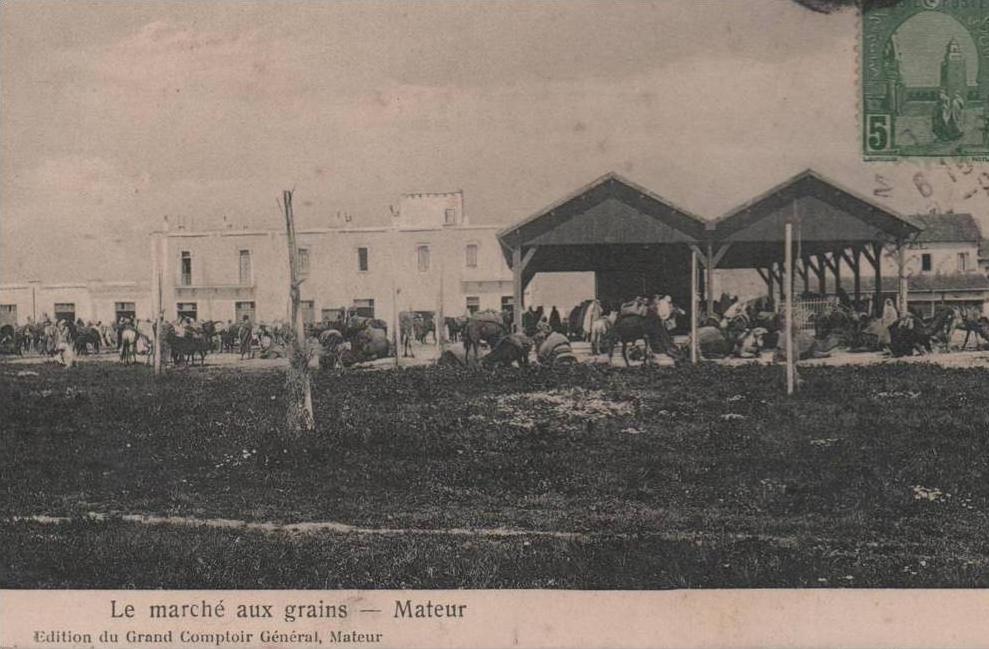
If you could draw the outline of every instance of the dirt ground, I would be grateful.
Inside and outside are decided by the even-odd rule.
[[[952,351],[935,353],[903,358],[894,358],[887,354],[878,352],[851,353],[838,349],[826,358],[799,361],[798,366],[867,366],[894,362],[917,363],[928,363],[943,367],[989,367],[989,349],[973,350],[960,351],[963,336],[952,341]],[[434,344],[423,345],[414,343],[412,357],[386,358],[360,364],[363,368],[386,369],[397,367],[416,367],[434,364],[441,352],[441,348]],[[241,360],[238,353],[214,353],[207,356],[205,366],[264,370],[288,366],[285,358],[262,359],[258,357]],[[589,342],[573,342],[572,347],[575,355],[580,362],[622,367],[624,363],[617,348],[611,360],[605,355],[592,355]],[[763,352],[758,359],[717,359],[704,362],[733,366],[755,363],[762,364],[771,364],[775,363],[773,351],[769,350]],[[3,363],[31,365],[41,363],[55,363],[51,358],[30,354],[22,357],[8,356],[0,358]],[[116,362],[116,354],[102,353],[97,355],[81,355],[76,357],[77,362]],[[673,365],[673,361],[665,356],[656,356],[656,365]],[[681,337],[675,341],[679,344],[687,344],[687,338]],[[460,343],[447,343],[444,347],[460,347]],[[641,366],[641,361],[634,360],[629,363],[633,366]],[[143,357],[139,357],[139,365],[147,360]]]

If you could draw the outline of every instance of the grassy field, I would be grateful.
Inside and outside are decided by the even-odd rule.
[[[920,365],[801,369],[804,386],[795,399],[781,396],[782,368],[761,366],[628,370],[586,366],[486,372],[429,368],[319,375],[315,389],[317,433],[299,444],[286,443],[279,432],[284,409],[281,372],[222,370],[175,371],[156,382],[144,368],[92,362],[68,371],[54,366],[0,368],[0,587],[336,588],[525,587],[609,588],[867,586],[989,587],[989,409],[986,370],[952,370]],[[573,532],[573,539],[534,534],[509,537],[439,534],[289,533],[85,520],[87,512],[167,515],[280,522],[333,521],[373,528],[470,528]],[[12,519],[40,514],[71,517],[60,525]]]

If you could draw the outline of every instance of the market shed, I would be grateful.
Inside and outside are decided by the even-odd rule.
[[[828,275],[832,276],[830,284],[834,292],[845,291],[843,268],[850,272],[852,296],[857,301],[862,300],[862,278],[864,270],[872,277],[872,287],[882,286],[882,257],[884,250],[891,249],[899,256],[898,282],[901,304],[906,302],[903,269],[904,245],[920,232],[921,228],[906,218],[865,198],[810,170],[806,170],[727,213],[711,225],[711,235],[700,259],[710,276],[715,269],[756,269],[766,282],[770,296],[777,289],[782,300],[785,286],[786,226],[791,225],[793,267],[791,271],[802,281],[804,294],[827,295],[829,286]],[[709,293],[707,300],[710,308],[712,297]],[[863,258],[871,268],[864,268]],[[879,302],[877,289],[874,302]]]
[[[614,302],[630,296],[665,292],[684,305],[690,298],[690,246],[700,243],[705,235],[705,221],[656,194],[611,172],[530,217],[501,231],[498,237],[513,275],[514,320],[516,329],[520,331],[525,287],[538,272],[594,271],[597,297],[604,302]]]

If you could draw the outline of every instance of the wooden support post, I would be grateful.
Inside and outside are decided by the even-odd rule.
[[[439,281],[438,299],[436,315],[436,321],[434,324],[434,335],[435,343],[438,348],[442,348],[442,345],[446,338],[446,326],[444,308],[444,268],[441,255],[439,269],[440,276]]]
[[[793,261],[792,234],[793,224],[788,221],[785,225],[785,267],[784,271],[785,307],[784,317],[785,323],[784,327],[786,358],[786,375],[787,395],[793,395],[795,388],[795,355],[793,333],[793,278],[792,273]]]
[[[393,337],[395,349],[394,364],[397,369],[399,365],[400,348],[402,343],[400,328],[399,299],[398,301],[399,290],[396,286],[396,283],[393,277],[392,287],[393,307]]]
[[[827,293],[826,268],[827,268],[826,261],[826,256],[822,254],[817,255],[818,261],[818,266],[816,270],[816,273],[818,277],[819,293],[821,297],[826,297]]]
[[[905,242],[898,240],[896,244],[897,248],[897,269],[898,275],[897,294],[898,310],[901,315],[907,313],[908,307],[908,291],[905,270],[906,261],[905,256]]]
[[[517,334],[523,331],[522,323],[523,305],[523,281],[522,252],[521,247],[517,247],[512,249],[513,264],[512,262],[513,284],[513,313],[514,329]]]
[[[839,288],[841,288],[841,271],[842,257],[841,250],[835,250],[832,254],[833,263],[832,267],[835,281],[835,292],[837,293]]]
[[[802,272],[801,274],[803,282],[803,291],[806,295],[810,293],[810,269],[807,257],[802,259]]]
[[[691,293],[691,309],[690,313],[691,321],[691,346],[690,350],[692,363],[695,364],[699,361],[698,316],[698,254],[696,249],[691,249],[691,279],[690,283]]]
[[[874,280],[875,284],[874,289],[874,311],[873,315],[876,317],[881,317],[883,308],[882,291],[882,263],[883,245],[880,243],[873,243],[873,252]]]
[[[706,250],[707,251],[706,272],[707,279],[706,284],[706,311],[709,318],[714,313],[714,271],[716,263],[712,242],[708,242]]]
[[[773,269],[771,264],[767,269],[766,274],[764,278],[767,284],[767,295],[771,300],[774,296],[774,274]]]
[[[854,283],[854,299],[856,312],[858,311],[860,300],[861,302],[861,275],[860,270],[861,252],[860,248],[855,247],[852,251],[852,267]]]

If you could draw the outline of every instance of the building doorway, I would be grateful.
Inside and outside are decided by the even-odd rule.
[[[247,321],[252,323],[255,322],[256,314],[256,307],[254,301],[240,301],[235,303],[235,321],[240,322]]]
[[[353,304],[354,314],[361,317],[371,318],[375,317],[374,312],[375,308],[374,299],[369,298],[365,299],[354,299]]]
[[[315,324],[315,304],[313,300],[302,300],[300,303],[300,309],[303,325],[311,325]]]
[[[75,303],[54,303],[54,321],[65,320],[68,322],[75,322],[76,318],[75,307]]]
[[[177,316],[179,320],[190,319],[188,320],[196,321],[198,312],[197,303],[177,303]]]
[[[17,324],[17,304],[2,304],[0,307],[0,326],[10,325],[15,327]]]
[[[510,322],[514,317],[514,301],[513,296],[509,295],[510,296],[502,296],[500,301],[502,313],[508,315]]]
[[[131,322],[135,322],[136,318],[136,306],[134,302],[115,302],[115,323],[120,323],[122,319],[126,319]]]
[[[322,323],[334,323],[343,319],[344,313],[344,308],[324,308],[321,312]]]

